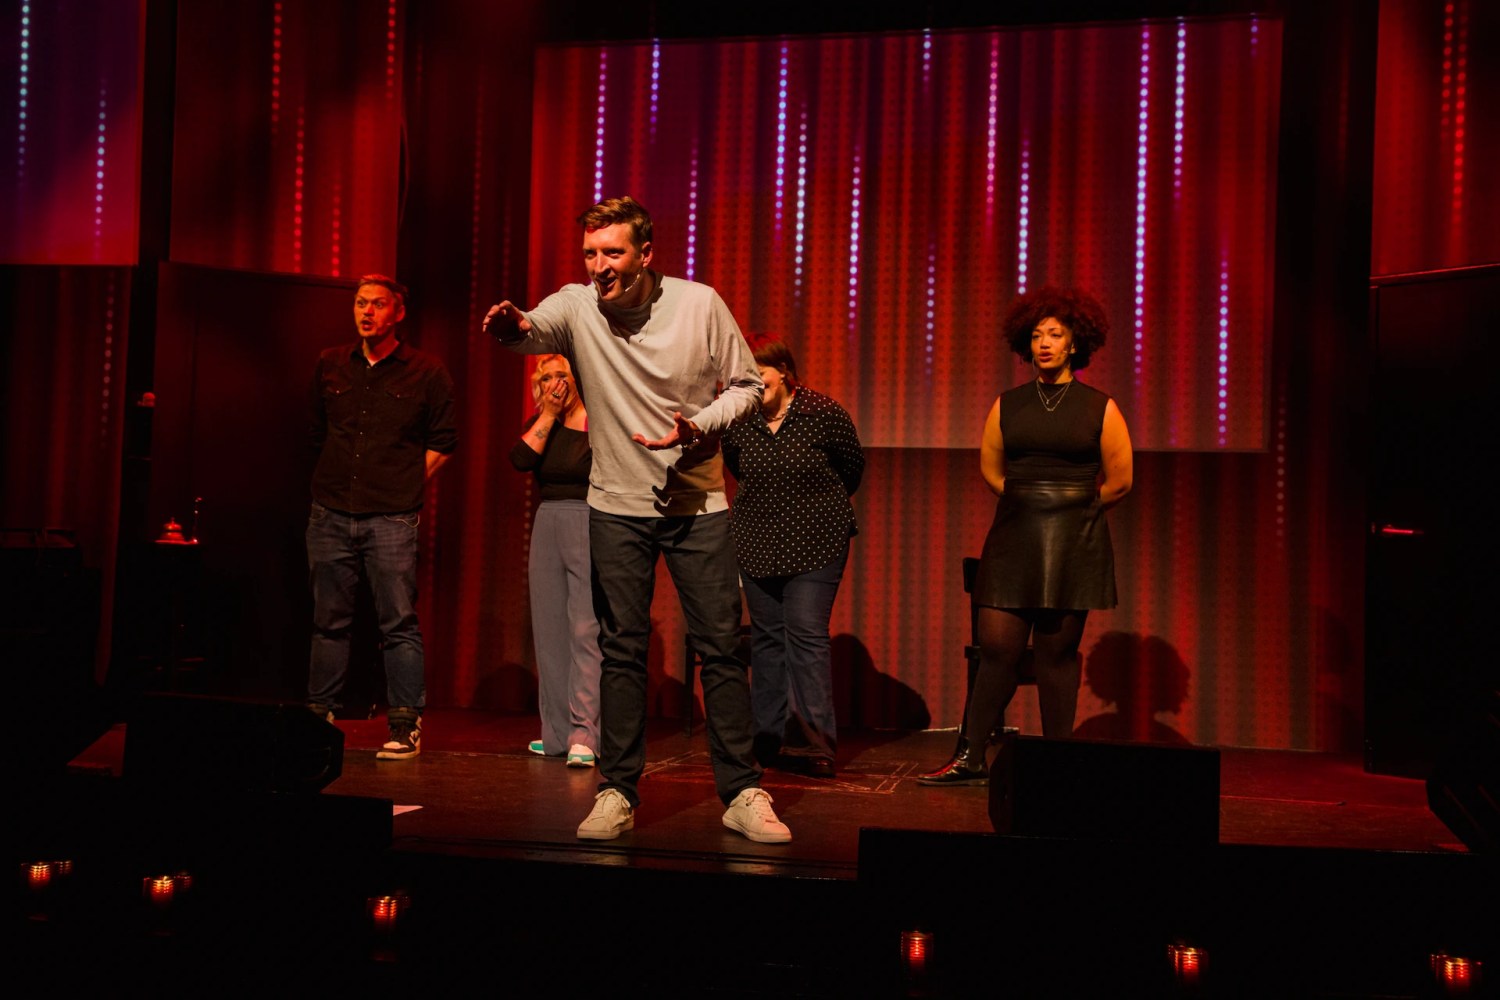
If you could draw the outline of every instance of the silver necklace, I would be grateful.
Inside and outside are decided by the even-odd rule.
[[[767,423],[774,423],[783,419],[788,415],[792,402],[792,398],[788,398],[785,403],[781,406],[780,411],[774,416],[766,417]]]
[[[1042,391],[1042,381],[1038,378],[1035,383],[1040,402],[1048,413],[1055,411],[1073,383],[1071,379],[1063,385],[1062,389],[1054,394],[1050,398]]]

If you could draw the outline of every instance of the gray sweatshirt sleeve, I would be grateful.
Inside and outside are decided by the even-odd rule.
[[[719,381],[723,388],[715,400],[690,418],[703,433],[719,433],[752,414],[760,404],[764,387],[754,356],[731,312],[716,292],[712,295],[708,336],[709,349],[718,366]]]
[[[571,318],[576,296],[572,290],[582,286],[569,285],[546,297],[533,309],[524,313],[525,320],[533,327],[529,333],[518,333],[516,339],[502,339],[502,345],[521,354],[547,354],[552,353],[571,354]]]

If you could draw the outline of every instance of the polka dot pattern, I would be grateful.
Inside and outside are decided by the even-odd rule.
[[[757,578],[788,576],[820,569],[838,556],[849,538],[858,532],[850,497],[859,487],[865,462],[857,431],[847,411],[833,399],[802,386],[797,390],[779,429],[773,434],[761,412],[731,428],[723,438],[723,458],[739,484],[731,510],[731,523],[741,570],[745,575]]]

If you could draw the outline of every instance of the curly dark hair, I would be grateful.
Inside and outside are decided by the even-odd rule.
[[[1031,342],[1033,330],[1048,317],[1054,318],[1071,332],[1074,351],[1071,362],[1072,370],[1087,368],[1093,352],[1104,345],[1110,327],[1102,306],[1092,295],[1077,289],[1066,289],[1049,286],[1018,296],[1002,323],[1002,332],[1011,348],[1023,361],[1030,363],[1033,359]]]

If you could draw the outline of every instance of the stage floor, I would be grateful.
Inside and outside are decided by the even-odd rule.
[[[373,752],[385,738],[385,720],[339,720],[346,744],[342,774],[324,793],[392,800],[396,808],[393,849],[397,852],[675,870],[852,880],[857,877],[860,828],[871,827],[975,833],[991,833],[986,788],[932,788],[917,783],[916,776],[945,762],[956,738],[952,731],[843,733],[837,779],[815,779],[769,769],[762,782],[794,836],[788,845],[760,845],[723,828],[701,721],[687,736],[680,721],[654,720],[648,728],[648,764],[634,830],[611,842],[580,842],[574,835],[597,790],[598,772],[529,753],[527,743],[539,735],[535,717],[458,710],[431,710],[424,719],[423,753],[409,762],[377,761]],[[1221,750],[1220,843],[1409,852],[1463,853],[1467,849],[1427,808],[1423,781],[1367,774],[1356,755],[1225,748]],[[74,760],[74,769],[119,771],[128,728],[121,723]],[[243,753],[226,739],[224,754]]]
[[[423,754],[405,762],[378,761],[373,753],[386,737],[384,719],[338,721],[346,742],[341,776],[318,795],[236,794],[235,781],[251,778],[255,738],[207,727],[164,747],[223,767],[197,770],[188,794],[169,783],[107,779],[124,771],[129,723],[112,728],[72,762],[76,779],[28,815],[45,816],[52,801],[64,809],[30,836],[77,859],[75,883],[40,915],[24,920],[23,948],[90,990],[176,967],[191,984],[222,969],[327,968],[331,981],[452,992],[541,996],[580,988],[563,970],[589,970],[606,955],[615,993],[743,999],[996,995],[1055,997],[1146,995],[1380,997],[1428,995],[1438,952],[1493,962],[1493,900],[1497,883],[1492,858],[1470,852],[1427,808],[1423,781],[1365,774],[1358,756],[1221,748],[1219,844],[993,835],[987,788],[926,788],[915,777],[945,762],[956,738],[952,731],[842,733],[838,777],[827,781],[771,770],[762,781],[794,835],[789,845],[758,845],[722,827],[702,723],[688,736],[679,720],[653,721],[635,829],[612,842],[579,842],[574,833],[597,792],[598,772],[529,753],[536,717],[435,709],[425,716]],[[192,871],[192,905],[163,932],[163,916],[141,904],[142,871]],[[1163,949],[1184,940],[1213,954],[1213,993],[1183,993]],[[372,928],[369,907],[393,894],[411,907],[398,932]],[[917,928],[934,941],[931,965],[911,966],[900,935]]]

